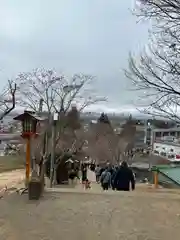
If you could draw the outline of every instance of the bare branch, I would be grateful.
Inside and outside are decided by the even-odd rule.
[[[94,77],[90,75],[79,74],[75,74],[72,78],[68,78],[63,75],[59,75],[54,71],[41,69],[37,69],[32,72],[19,74],[16,80],[18,86],[19,94],[21,97],[21,105],[29,108],[35,110],[33,111],[38,111],[40,99],[43,99],[44,109],[50,113],[54,111],[59,113],[63,111],[66,113],[70,109],[71,105],[76,104],[77,108],[82,110],[92,104],[105,100],[104,98],[98,97],[93,97],[92,92],[94,92],[90,86],[92,87],[93,83]]]
[[[130,55],[129,60],[129,69],[125,71],[125,74],[128,79],[130,79],[134,90],[139,91],[140,102],[141,106],[149,106],[144,108],[143,112],[147,114],[166,117],[177,121],[179,119],[177,105],[179,105],[180,95],[180,87],[179,83],[180,69],[180,64],[179,59],[170,56],[173,50],[169,48],[166,52],[161,46],[157,45],[157,47],[150,47],[142,53],[139,59]]]
[[[143,111],[144,113],[168,118],[172,120],[179,121],[180,117],[179,112],[180,98],[180,86],[179,84],[180,68],[180,0],[139,0],[134,11],[135,14],[141,19],[151,20],[152,27],[150,32],[151,42],[149,48],[140,55],[139,59],[131,56],[129,58],[129,69],[125,73],[127,77],[131,80],[134,89],[139,92],[142,105],[147,107]]]
[[[7,115],[15,108],[16,102],[16,95],[17,87],[16,83],[13,83],[15,82],[9,80],[8,82],[8,86],[7,86],[2,94],[1,93],[0,100],[0,105],[2,112],[0,116],[0,120],[1,120]]]

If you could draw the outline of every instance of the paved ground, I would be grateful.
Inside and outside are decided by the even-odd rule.
[[[99,185],[92,184],[92,189],[87,191],[82,189],[79,184],[74,193],[70,188],[66,191],[60,188],[60,192],[46,192],[43,198],[38,202],[29,202],[26,195],[21,196],[15,193],[7,196],[3,199],[0,199],[0,240],[56,240],[60,239],[67,240],[73,239],[74,240],[95,240],[99,239],[106,240],[114,240],[118,239],[125,240],[168,240],[173,238],[173,240],[179,239],[180,231],[180,195],[176,194],[147,192],[148,191],[138,191],[125,193],[120,191],[120,193],[111,191],[105,193],[101,191]],[[94,175],[89,171],[89,177],[92,182]]]

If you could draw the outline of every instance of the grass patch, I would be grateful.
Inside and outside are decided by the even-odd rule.
[[[25,167],[25,161],[24,157],[20,156],[0,156],[0,173],[8,171],[10,171],[18,169],[24,169]]]

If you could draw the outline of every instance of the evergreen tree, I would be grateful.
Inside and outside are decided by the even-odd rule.
[[[73,106],[69,112],[68,111],[66,119],[68,127],[74,130],[79,129],[81,126],[80,120],[80,116],[79,112],[75,106]]]

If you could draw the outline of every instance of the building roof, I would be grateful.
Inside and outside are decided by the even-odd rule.
[[[46,118],[48,117],[43,117],[33,112],[29,111],[24,111],[23,113],[15,117],[14,116],[14,120],[18,120],[22,121],[25,116],[31,116],[31,117],[40,121],[48,119]]]
[[[180,145],[180,143],[176,142],[171,141],[173,142],[169,142],[165,140],[157,140],[157,139],[153,142],[155,143],[159,144],[157,143],[161,144],[173,146],[175,146],[179,147]]]
[[[170,167],[165,167],[159,168],[160,173],[161,173],[163,174],[171,180],[178,184],[179,186],[180,184],[180,167],[172,167],[168,166]]]

